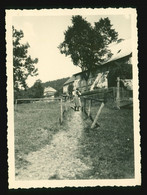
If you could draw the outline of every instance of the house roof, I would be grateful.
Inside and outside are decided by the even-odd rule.
[[[45,92],[55,92],[57,91],[53,88],[49,86],[45,88],[44,91]]]
[[[106,64],[113,61],[123,58],[127,56],[131,55],[132,51],[131,44],[131,39],[126,39],[128,40],[124,40],[118,43],[112,45],[107,49],[110,49],[111,53],[113,54],[111,58],[103,63],[104,64]]]
[[[107,48],[111,51],[112,55],[111,58],[102,63],[101,65],[103,65],[116,60],[126,57],[132,54],[131,39],[129,39],[123,40],[122,38],[122,40],[116,43],[110,44],[111,45]],[[84,73],[84,72],[88,72],[87,71],[83,71],[83,72],[80,72],[73,75],[76,76]]]
[[[88,72],[88,70],[87,70],[73,74],[75,77],[78,75]]]
[[[111,58],[102,63],[101,65],[103,65],[116,60],[129,56],[132,54],[131,39],[126,39],[128,40],[121,40],[121,42],[114,43],[110,45],[108,49],[110,50],[112,54]],[[77,73],[73,75],[63,84],[66,85],[74,81],[77,75],[83,74],[83,72],[78,72],[80,73]],[[84,72],[86,72],[85,70]]]
[[[65,85],[70,84],[68,83],[74,82],[75,78],[75,76],[73,75],[63,84]]]

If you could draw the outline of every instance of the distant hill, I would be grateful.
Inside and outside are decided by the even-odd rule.
[[[48,87],[49,86],[57,90],[58,91],[62,89],[60,88],[62,88],[64,83],[70,78],[69,77],[65,78],[64,78],[51,81],[47,81],[47,82],[41,84],[45,87]]]

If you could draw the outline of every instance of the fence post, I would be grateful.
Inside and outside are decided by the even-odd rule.
[[[85,112],[86,108],[86,100],[87,99],[83,98],[84,99],[83,110],[82,108],[83,112]]]
[[[68,98],[65,102],[65,111],[67,112],[69,109],[69,100]]]
[[[117,77],[117,88],[116,101],[116,106],[119,110],[120,108],[120,79],[121,78]]]
[[[104,106],[105,105],[103,101],[100,107],[94,120],[91,126],[91,129],[93,129],[97,121],[102,109]]]
[[[114,87],[112,87],[113,93],[113,101],[115,104],[116,98],[116,88]]]
[[[16,111],[17,104],[17,100],[16,98],[15,105],[15,109]]]
[[[90,116],[91,112],[91,100],[89,100],[89,104],[88,111],[88,118]]]
[[[63,119],[63,110],[62,97],[60,100],[60,122],[62,125]]]

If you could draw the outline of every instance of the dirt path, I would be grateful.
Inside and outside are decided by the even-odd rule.
[[[85,162],[82,161],[80,157],[81,154],[79,152],[80,148],[79,141],[83,133],[83,122],[81,114],[81,112],[74,112],[73,110],[71,120],[67,121],[66,128],[66,130],[62,130],[53,136],[53,138],[50,144],[38,151],[29,153],[26,157],[26,160],[29,162],[26,168],[22,168],[18,170],[18,173],[16,177],[17,180],[35,180],[62,179],[73,179],[82,178],[82,175],[91,170],[92,168],[92,164],[89,157],[88,158],[87,157]]]

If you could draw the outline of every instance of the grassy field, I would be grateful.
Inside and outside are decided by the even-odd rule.
[[[100,127],[93,129],[88,128],[92,123],[91,121],[86,119],[84,123],[87,123],[87,127],[85,129],[84,136],[82,137],[80,145],[82,145],[81,153],[85,156],[90,156],[93,162],[94,170],[93,168],[93,173],[89,173],[95,178],[102,179],[113,179],[134,178],[134,146],[133,123],[133,108],[123,108],[119,110],[113,109],[105,106],[102,111],[99,118],[98,122],[100,125]],[[93,119],[96,114],[98,109],[97,106],[92,106],[92,113]]]
[[[84,131],[79,141],[79,151],[81,155],[81,160],[85,161],[89,155],[93,165],[93,170],[87,175],[83,178],[76,178],[79,179],[86,179],[90,177],[96,179],[109,179],[134,178],[134,156],[133,117],[133,110],[128,108],[118,110],[110,108],[107,106],[105,106],[102,111],[98,121],[100,125],[100,127],[92,129],[89,128],[92,122],[83,115],[84,125]],[[45,105],[42,103],[36,103],[22,104],[18,105],[15,111],[15,150],[16,168],[24,167],[28,164],[25,160],[24,155],[26,155],[30,152],[39,150],[48,144],[51,139],[52,141],[52,136],[62,129],[63,130],[66,125],[64,127],[65,120],[61,128],[59,123],[60,111],[60,107],[59,102],[52,102]],[[99,105],[92,105],[92,115],[94,119]],[[70,108],[71,112],[66,113],[66,118],[68,115],[68,120],[72,120],[72,112],[75,112]],[[39,110],[44,108],[49,110]]]
[[[15,151],[16,167],[18,168],[27,163],[23,157],[24,155],[29,153],[30,152],[39,150],[47,144],[49,144],[49,140],[51,140],[53,135],[60,129],[59,119],[60,115],[60,107],[59,102],[51,102],[49,103],[34,103],[22,104],[18,104],[14,114],[15,136]],[[42,110],[45,109],[47,110]]]

